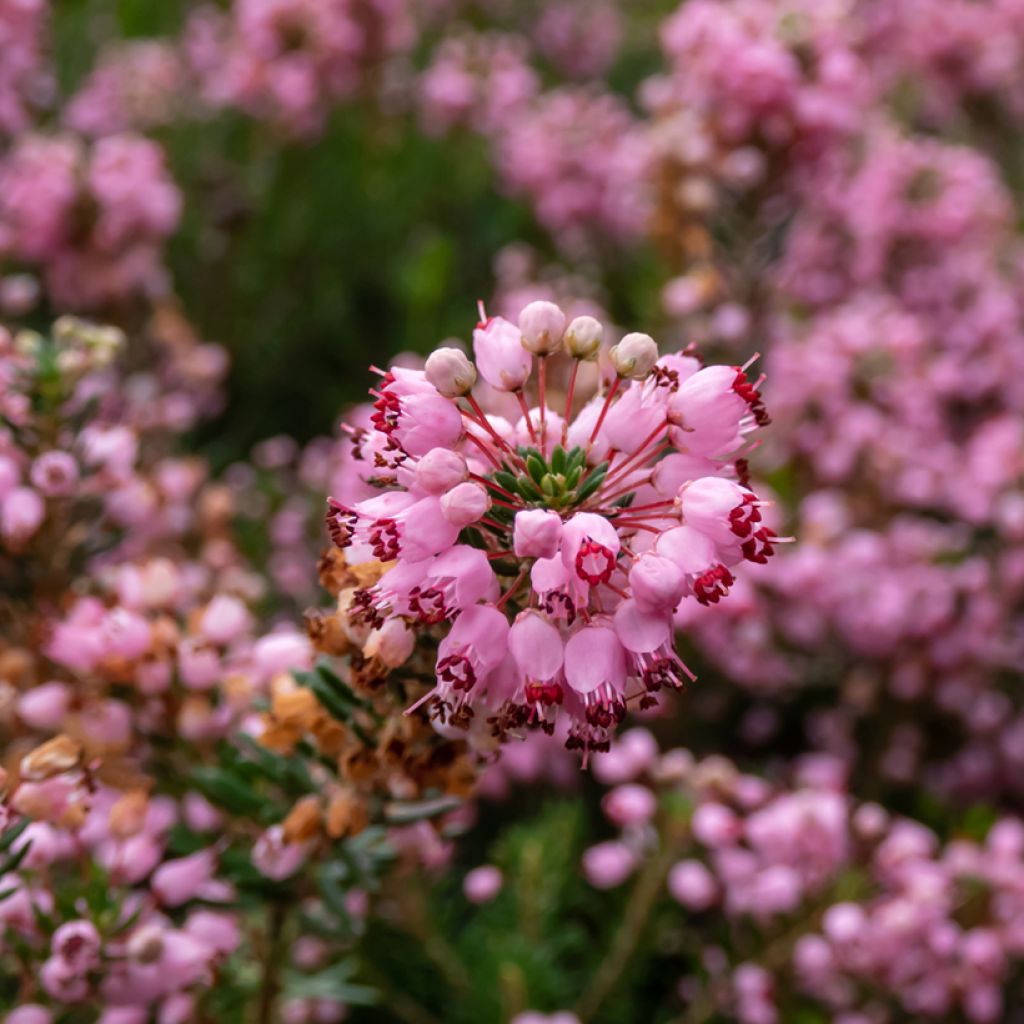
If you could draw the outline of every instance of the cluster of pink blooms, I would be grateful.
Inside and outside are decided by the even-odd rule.
[[[416,27],[406,0],[236,0],[226,15],[211,7],[201,8],[191,16],[182,44],[187,63],[200,84],[201,95],[213,106],[237,107],[256,117],[272,121],[291,134],[306,138],[320,133],[333,107],[366,88],[371,73],[390,57],[407,52],[416,40]]]
[[[580,87],[567,87],[543,93],[517,117],[512,119],[496,141],[496,164],[500,179],[511,193],[528,197],[541,224],[570,252],[583,252],[588,244],[601,237],[621,242],[635,237],[644,230],[648,213],[648,199],[644,181],[649,165],[648,139],[626,104],[613,94]]]
[[[0,161],[0,256],[6,265],[40,274],[54,303],[63,308],[90,309],[108,305],[140,291],[158,293],[164,289],[161,255],[163,241],[176,229],[181,211],[181,195],[168,175],[162,149],[152,141],[130,134],[107,136],[90,145],[71,135],[25,134]]]
[[[144,131],[165,124],[181,113],[182,91],[186,84],[185,68],[179,54],[171,43],[161,40],[146,40],[122,43],[101,53],[95,67],[68,102],[63,112],[64,123],[71,129],[90,138],[132,131]]]
[[[568,322],[559,306],[539,300],[524,307],[517,326],[499,317],[484,318],[473,334],[474,365],[459,348],[438,348],[420,371],[396,366],[382,375],[369,424],[349,426],[364,483],[379,489],[373,498],[344,493],[331,499],[327,518],[332,538],[353,564],[371,559],[394,564],[374,586],[351,593],[351,615],[383,633],[405,634],[407,623],[421,629],[453,622],[438,646],[435,687],[421,699],[442,723],[484,727],[500,737],[530,725],[553,731],[559,710],[569,718],[569,748],[602,749],[631,702],[650,707],[661,688],[679,689],[691,675],[674,648],[673,612],[687,597],[707,606],[727,596],[738,563],[766,563],[779,542],[744,474],[748,434],[767,419],[757,385],[740,366],[703,367],[692,353],[661,356],[649,335],[627,334],[606,355],[608,376],[593,396],[579,402],[577,384],[601,354],[603,326],[589,315]],[[536,388],[526,395],[536,365]]]
[[[698,761],[681,748],[661,753],[651,733],[636,728],[623,734],[609,752],[595,757],[594,772],[609,787],[601,807],[618,836],[586,851],[582,867],[590,883],[599,888],[619,887],[677,833],[664,827],[663,815],[681,793],[692,807],[687,835],[666,878],[667,893],[687,911],[689,927],[699,928],[719,913],[753,928],[760,939],[748,952],[708,942],[678,989],[683,1003],[705,1005],[747,1024],[774,1024],[787,1019],[785,1001],[793,987],[848,1024],[878,1024],[891,1019],[892,1003],[916,1019],[947,1020],[958,1012],[974,1023],[1002,1020],[1004,987],[1024,954],[1024,932],[1020,926],[1021,880],[1024,875],[1024,829],[1017,819],[1005,818],[991,827],[984,843],[960,839],[945,843],[921,824],[889,815],[879,804],[855,802],[846,791],[843,767],[834,758],[810,757],[798,763],[792,786],[781,787],[744,773],[720,756]]]
[[[673,75],[650,86],[662,106],[653,130],[669,141],[662,153],[682,172],[677,201],[712,228],[720,216],[759,245],[770,238],[777,257],[724,266],[716,287],[702,292],[691,272],[666,291],[666,304],[697,321],[699,304],[722,301],[713,317],[738,308],[745,321],[733,344],[760,328],[775,424],[769,447],[796,497],[791,511],[802,546],[739,582],[734,599],[707,614],[686,615],[705,653],[744,687],[798,691],[831,651],[829,678],[842,701],[805,722],[809,742],[854,760],[865,756],[857,722],[879,715],[874,768],[901,786],[919,783],[971,797],[1015,790],[1024,733],[1017,704],[998,682],[1020,662],[1021,524],[1024,305],[1021,301],[1021,251],[1010,181],[979,139],[962,139],[959,105],[990,91],[1012,105],[1012,91],[998,81],[1018,59],[1022,31],[1009,4],[816,5],[812,12],[785,0],[752,4],[687,3],[665,29]],[[933,129],[956,137],[916,134],[894,117],[892,99],[909,68],[927,67],[955,90],[923,89],[915,111]],[[750,91],[736,68],[770,68],[778,108],[803,127],[795,134],[765,137],[767,89]],[[821,79],[807,76],[814,66],[853,76],[855,84],[835,94],[851,106],[827,130],[791,116],[841,111],[823,100]],[[751,712],[750,733],[765,739],[781,720],[763,705]],[[734,41],[729,62],[693,47],[724,34]],[[717,197],[739,188],[748,194],[745,225]],[[960,738],[937,746],[922,723],[921,711]],[[968,45],[970,12],[976,28],[999,21],[1006,31]],[[739,23],[755,9],[773,31],[742,34]],[[948,18],[959,24],[944,53],[939,38]],[[737,156],[760,174],[736,175]]]
[[[49,1007],[39,1002],[21,1003],[18,1011],[29,1021],[55,1021],[60,1009],[96,1000],[108,1006],[100,1021],[145,1022],[156,1009],[161,1021],[183,1022],[195,1019],[194,991],[213,985],[218,965],[241,944],[240,927],[235,913],[215,907],[233,899],[232,887],[215,877],[218,855],[214,844],[181,858],[167,857],[168,833],[179,821],[211,842],[220,821],[216,810],[193,793],[180,806],[165,796],[136,802],[115,791],[102,788],[90,794],[91,806],[81,826],[72,831],[39,817],[16,839],[15,848],[29,851],[17,875],[3,878],[5,890],[14,889],[0,904],[0,952],[9,941],[40,957],[36,982]],[[116,913],[65,919],[54,928],[47,926],[56,910],[50,880],[64,871],[91,863],[100,865],[117,897]],[[38,811],[39,791],[19,802]]]
[[[0,5],[0,48],[5,56],[0,69],[0,137],[23,131],[31,123],[33,108],[44,105],[52,93],[52,82],[43,58],[45,35],[49,11],[46,0],[4,0]]]

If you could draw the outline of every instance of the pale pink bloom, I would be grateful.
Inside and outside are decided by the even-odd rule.
[[[476,327],[473,336],[473,350],[480,376],[497,391],[516,391],[522,387],[530,375],[533,362],[531,354],[523,347],[519,328],[500,317],[493,317]]]
[[[216,863],[215,856],[212,850],[205,849],[184,857],[165,861],[153,874],[151,885],[152,891],[164,905],[175,907],[197,897],[208,881],[212,878]]]
[[[668,889],[673,898],[689,910],[702,911],[714,905],[718,897],[718,887],[713,875],[704,864],[697,860],[687,859],[674,865],[668,876]]]
[[[485,865],[474,869],[467,873],[463,881],[463,891],[467,899],[473,904],[483,904],[491,901],[498,895],[503,884],[503,878],[499,869],[491,865]]]
[[[0,503],[0,533],[5,541],[14,545],[24,544],[38,531],[45,517],[46,511],[45,503],[36,490],[26,487],[18,487],[9,492]]]
[[[585,851],[582,864],[583,870],[588,882],[596,888],[603,889],[614,888],[624,883],[637,867],[637,855],[623,843],[611,840],[592,847]]]

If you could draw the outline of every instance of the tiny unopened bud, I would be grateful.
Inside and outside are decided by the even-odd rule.
[[[632,333],[625,336],[610,352],[611,362],[620,377],[636,380],[646,379],[658,359],[657,345],[650,336],[642,333]]]
[[[23,779],[31,781],[39,781],[72,770],[78,766],[82,755],[82,749],[79,743],[67,735],[61,734],[37,747],[26,755],[21,761],[20,772]]]
[[[593,360],[597,358],[603,335],[603,326],[596,318],[584,315],[575,318],[570,324],[564,336],[564,342],[569,355],[578,360]]]
[[[460,397],[468,394],[476,383],[477,373],[475,366],[463,352],[453,347],[443,347],[433,351],[426,361],[425,372],[427,379],[443,395],[450,398]]]
[[[541,356],[551,355],[557,352],[561,346],[566,323],[565,315],[559,307],[553,303],[545,301],[535,301],[528,304],[521,312],[519,318],[519,325],[522,337],[522,344],[529,352]]]

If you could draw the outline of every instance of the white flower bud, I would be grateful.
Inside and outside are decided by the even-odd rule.
[[[611,361],[619,376],[627,379],[640,380],[646,378],[653,368],[658,358],[658,350],[655,341],[648,335],[641,333],[632,333],[625,336],[610,352]]]
[[[451,347],[443,347],[434,351],[427,359],[425,365],[425,374],[428,381],[445,397],[454,398],[469,394],[476,382],[477,372],[473,363],[461,350]]]
[[[558,351],[561,345],[566,322],[565,316],[561,309],[553,303],[545,301],[535,301],[528,304],[520,313],[519,322],[523,347],[533,354],[541,356],[551,355]]]
[[[565,346],[570,356],[579,360],[593,360],[597,358],[603,334],[603,326],[598,320],[590,316],[584,315],[575,318],[569,325],[564,337]]]

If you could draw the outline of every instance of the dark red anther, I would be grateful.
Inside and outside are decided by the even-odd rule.
[[[772,530],[764,526],[755,532],[742,546],[742,554],[747,560],[764,565],[775,552],[775,539],[778,535]]]
[[[735,583],[735,579],[729,570],[722,564],[718,564],[699,576],[693,583],[693,591],[699,603],[703,605],[716,604],[728,593],[728,589]]]
[[[469,691],[477,682],[476,674],[471,662],[464,655],[451,655],[437,662],[436,670],[439,680],[449,684],[455,690]]]
[[[746,494],[740,504],[730,511],[729,518],[731,530],[737,536],[742,538],[747,537],[751,534],[755,524],[761,521],[761,516],[757,504],[757,498],[752,494]]]
[[[347,548],[352,542],[352,535],[358,520],[356,512],[333,498],[328,498],[328,509],[325,515],[325,524],[332,543],[339,548]]]
[[[370,529],[369,537],[374,557],[381,561],[386,562],[395,560],[400,553],[400,538],[397,523],[392,519],[383,519],[375,522]]]

